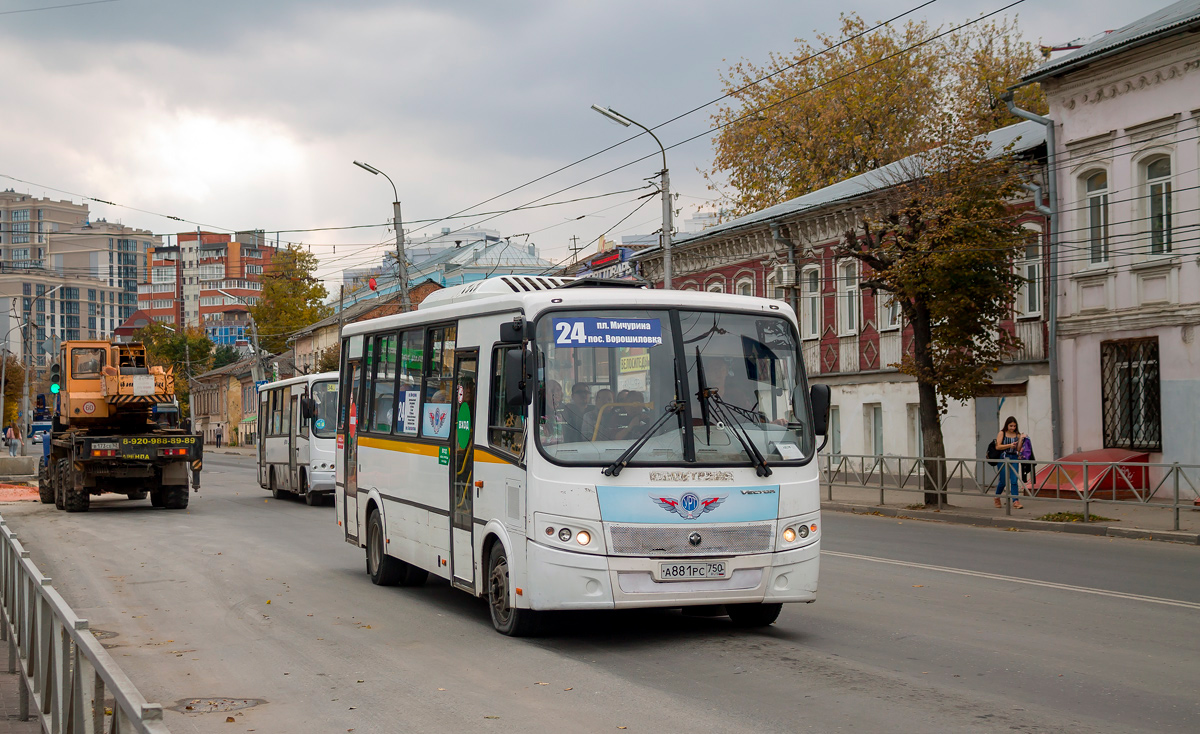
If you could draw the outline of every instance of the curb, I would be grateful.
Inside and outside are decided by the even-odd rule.
[[[1200,545],[1200,533],[1180,531],[1153,530],[1094,524],[1064,523],[1006,517],[992,517],[942,511],[911,510],[879,506],[832,502],[821,503],[821,509],[860,515],[874,515],[1004,529],[1030,530],[1182,543],[1192,545]]]

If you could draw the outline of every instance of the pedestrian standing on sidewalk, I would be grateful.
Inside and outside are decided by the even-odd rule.
[[[10,456],[17,456],[18,454],[19,442],[18,433],[12,424],[9,424],[6,429],[4,434],[8,447]]]
[[[1005,420],[1003,429],[999,432],[995,441],[996,449],[1001,452],[1001,459],[1008,460],[1012,463],[1000,463],[999,467],[1000,473],[996,494],[995,507],[1002,507],[1001,498],[1007,485],[1010,490],[1013,500],[1013,507],[1021,510],[1022,506],[1019,500],[1020,484],[1018,469],[1019,452],[1025,436],[1020,433],[1017,421],[1014,416],[1010,416]]]
[[[221,448],[222,436],[223,432],[221,426],[217,426],[215,433],[215,440],[216,448]]]

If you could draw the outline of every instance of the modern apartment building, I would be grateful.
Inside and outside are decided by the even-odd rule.
[[[5,347],[35,369],[35,379],[41,379],[61,340],[111,338],[114,329],[136,309],[137,283],[147,274],[146,252],[159,241],[148,231],[100,219],[91,222],[87,205],[41,198],[9,190],[0,193],[0,298],[4,299],[0,315],[0,328],[5,334]]]
[[[150,257],[150,274],[138,288],[138,306],[153,320],[179,326],[202,326],[217,345],[247,344],[249,328],[249,306],[257,303],[262,290],[261,277],[277,249],[266,241],[263,231],[240,232],[233,235],[200,231],[177,234],[174,243],[156,247]]]

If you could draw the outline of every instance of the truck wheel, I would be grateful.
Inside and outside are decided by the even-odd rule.
[[[61,510],[65,510],[64,497],[69,471],[69,460],[63,459],[58,462],[56,476],[56,480],[54,484],[54,502],[57,509]]]
[[[492,547],[488,563],[488,595],[490,615],[494,627],[498,632],[510,636],[519,637],[530,636],[536,633],[539,618],[535,611],[527,609],[519,609],[511,605],[511,585],[506,553],[501,543],[497,541]]]
[[[66,480],[63,484],[63,501],[64,509],[68,512],[85,512],[89,510],[90,504],[90,496],[85,488],[76,484],[82,484],[81,477],[77,477],[73,467],[67,461],[66,472]]]
[[[366,552],[367,570],[374,585],[389,586],[398,584],[404,575],[407,564],[386,554],[381,516],[377,509],[372,511],[368,520]]]
[[[165,491],[162,489],[149,491],[152,506],[160,508],[165,506]]]
[[[177,486],[168,486],[163,488],[164,496],[164,505],[167,509],[178,510],[187,508],[189,503],[188,485],[179,485]]]
[[[55,502],[54,484],[51,475],[51,469],[47,466],[42,466],[39,471],[39,499],[42,504],[51,504]]]

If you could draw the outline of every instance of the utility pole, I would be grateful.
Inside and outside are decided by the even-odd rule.
[[[396,242],[397,275],[399,282],[403,313],[411,311],[411,303],[409,294],[408,271],[404,248],[405,246],[401,212],[401,206],[395,185],[388,175],[368,164],[358,161],[352,161],[355,165],[375,175],[383,175],[389,182],[393,189],[393,221],[395,229]]]
[[[661,242],[663,254],[664,284],[664,289],[668,290],[672,289],[672,279],[671,238],[673,215],[670,196],[669,176],[665,148],[651,129],[612,109],[593,104],[592,109],[610,119],[625,127],[632,125],[639,127],[651,136],[660,147],[662,155],[661,185],[662,203],[662,233]]]

